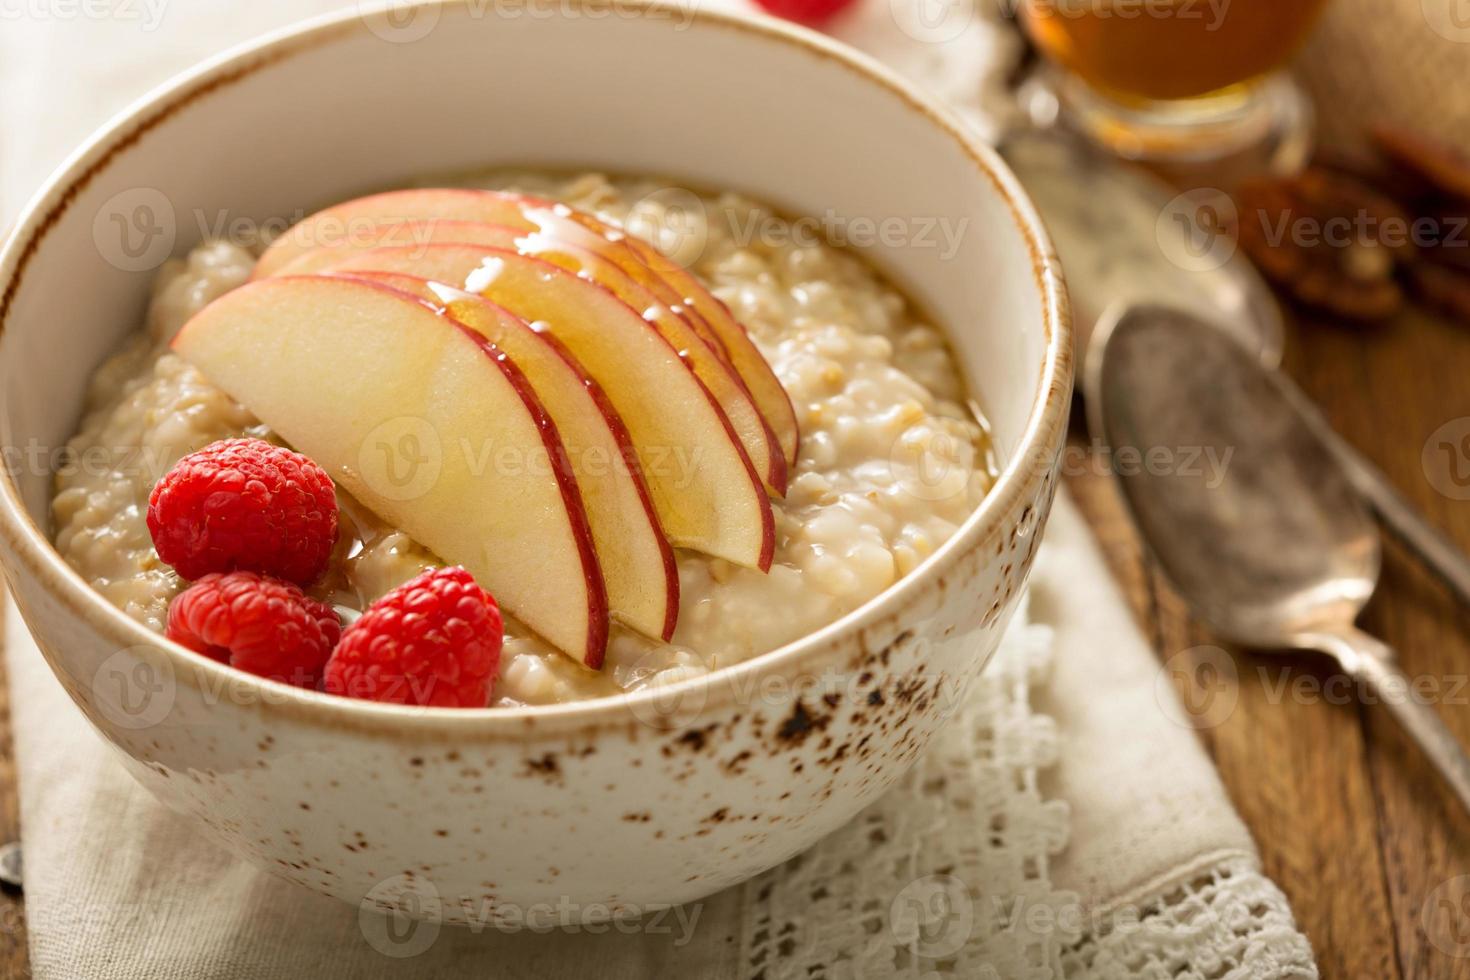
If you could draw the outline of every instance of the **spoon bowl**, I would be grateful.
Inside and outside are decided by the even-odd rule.
[[[1123,489],[1145,538],[1150,541],[1164,570],[1214,628],[1237,639],[1259,645],[1278,645],[1325,623],[1353,621],[1371,596],[1379,574],[1381,545],[1372,517],[1330,454],[1307,427],[1297,423],[1294,408],[1273,375],[1260,369],[1254,356],[1231,337],[1185,313],[1158,307],[1138,307],[1106,324],[1097,341],[1107,352],[1092,362],[1097,396],[1088,400],[1092,426],[1112,447]]]

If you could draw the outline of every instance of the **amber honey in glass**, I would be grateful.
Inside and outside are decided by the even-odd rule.
[[[1281,69],[1308,36],[1326,0],[1020,0],[1024,27],[1052,67],[1051,79],[1062,106],[1085,131],[1124,156],[1148,159],[1207,159],[1240,149],[1255,140],[1300,138],[1290,130],[1310,125],[1310,107]]]

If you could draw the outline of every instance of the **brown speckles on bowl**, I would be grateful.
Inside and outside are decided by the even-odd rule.
[[[525,759],[525,775],[537,776],[545,780],[554,781],[560,781],[562,777],[561,767],[556,754],[548,752],[538,757]]]
[[[748,749],[744,749],[723,763],[723,770],[730,775],[739,775],[745,772],[747,764],[753,756],[753,752]]]
[[[674,755],[676,751],[682,750],[695,753],[703,752],[710,741],[711,737],[720,727],[720,723],[716,722],[701,727],[687,729],[680,733],[669,743],[662,746],[661,753],[666,757]]]
[[[813,732],[823,729],[827,722],[827,716],[813,716],[806,708],[802,701],[798,699],[795,703],[790,714],[776,730],[776,737],[779,742],[788,745],[799,745]]]

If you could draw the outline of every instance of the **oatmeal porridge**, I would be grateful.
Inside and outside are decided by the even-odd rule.
[[[955,531],[990,489],[992,468],[988,442],[940,331],[856,255],[795,232],[786,218],[735,194],[695,195],[654,182],[585,175],[570,179],[516,175],[466,186],[509,188],[551,198],[621,225],[690,267],[745,328],[790,398],[801,439],[783,496],[771,497],[775,546],[768,571],[683,548],[677,549],[677,627],[668,643],[613,624],[601,671],[588,670],[508,616],[493,705],[554,703],[668,683],[741,662],[823,627],[872,598],[916,567]],[[283,441],[168,345],[185,323],[207,304],[250,280],[259,250],[216,240],[165,266],[155,284],[145,328],[96,372],[84,417],[57,478],[53,509],[55,542],[62,555],[108,600],[150,628],[163,630],[170,602],[186,584],[156,554],[146,521],[150,490],[179,458],[218,440],[245,435]],[[372,601],[441,560],[339,488],[341,532],[326,576],[309,590],[350,622]]]

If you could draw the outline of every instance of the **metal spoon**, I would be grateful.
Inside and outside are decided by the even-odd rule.
[[[1387,645],[1353,625],[1375,588],[1380,570],[1380,541],[1376,525],[1336,458],[1301,415],[1281,380],[1238,343],[1192,315],[1165,308],[1139,306],[1127,310],[1095,337],[1086,379],[1091,425],[1111,444],[1124,495],[1143,536],[1163,569],[1195,611],[1227,639],[1260,648],[1316,650],[1334,657],[1346,674],[1371,688],[1435,764],[1466,808],[1470,810],[1470,758],[1433,710],[1411,696],[1412,686]],[[1130,446],[1137,465],[1119,465]]]

